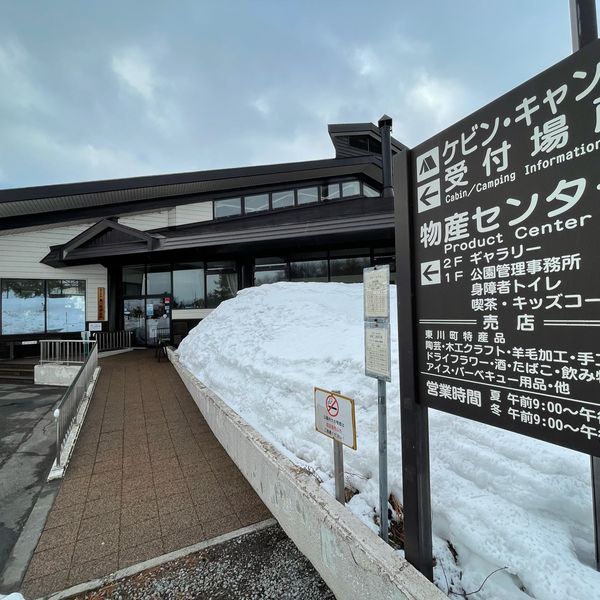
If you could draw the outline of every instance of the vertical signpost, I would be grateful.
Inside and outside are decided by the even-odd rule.
[[[354,400],[342,395],[337,391],[329,391],[315,387],[314,392],[315,420],[315,429],[333,440],[334,460],[334,473],[336,498],[341,504],[345,504],[344,464],[343,459],[343,444],[355,450],[357,446],[356,439],[356,428]]]
[[[598,38],[596,10],[595,0],[570,0],[573,51],[575,52]],[[600,458],[594,456],[590,456],[594,521],[596,569],[600,571],[600,479]]]
[[[363,269],[364,297],[365,369],[365,375],[378,379],[378,432],[379,454],[379,490],[380,512],[380,535],[387,543],[388,539],[388,476],[387,453],[387,425],[386,382],[391,381],[391,359],[389,309],[389,288],[390,274],[389,265],[384,265]]]
[[[600,279],[598,275],[600,208],[600,41],[589,39],[581,50],[405,154],[407,199],[399,198],[396,208],[398,274],[409,284],[409,291],[399,296],[399,309],[415,313],[411,324],[400,318],[404,504],[406,524],[406,557],[425,574],[431,574],[429,496],[426,445],[406,429],[411,424],[420,436],[427,433],[427,406],[600,457]],[[576,15],[590,14],[590,2],[574,2]],[[575,29],[591,38],[590,27],[578,23]],[[419,531],[407,530],[416,520]]]

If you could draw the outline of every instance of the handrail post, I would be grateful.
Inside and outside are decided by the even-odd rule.
[[[53,414],[55,420],[56,430],[56,464],[60,469],[60,463],[61,459],[60,457],[61,451],[60,428],[59,421],[60,415],[60,411],[57,407]]]

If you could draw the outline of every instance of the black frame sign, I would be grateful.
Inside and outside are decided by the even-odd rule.
[[[600,41],[596,41],[411,151],[418,360],[420,399],[430,407],[598,456],[600,451]]]

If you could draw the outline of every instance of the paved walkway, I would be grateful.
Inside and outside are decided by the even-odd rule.
[[[22,592],[30,599],[111,573],[116,570],[268,518],[270,514],[215,438],[170,363],[156,363],[153,351],[136,351],[100,360],[102,372],[72,459],[23,582]]]

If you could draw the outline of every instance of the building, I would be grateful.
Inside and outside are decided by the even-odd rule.
[[[178,343],[187,332],[222,301],[235,295],[238,289],[280,280],[361,282],[363,267],[390,262],[393,273],[394,249],[393,203],[382,196],[381,143],[378,129],[371,123],[328,126],[336,158],[303,162],[18,189],[0,190],[0,346],[54,337],[79,336],[83,330],[132,330],[135,345],[152,345],[160,332]],[[394,153],[405,148],[393,139]]]

